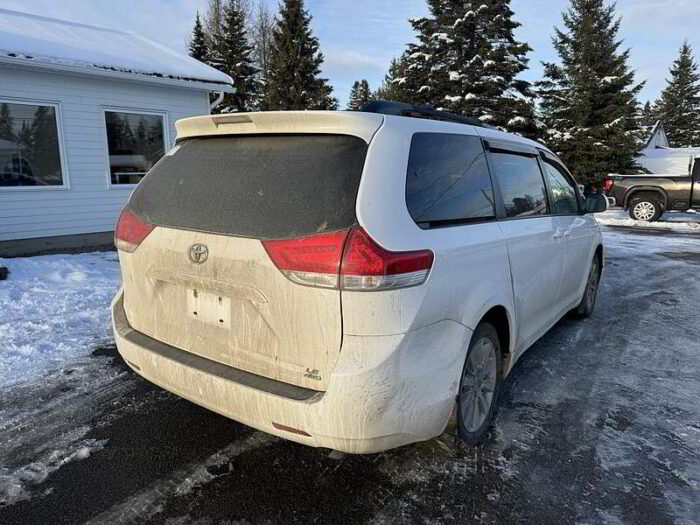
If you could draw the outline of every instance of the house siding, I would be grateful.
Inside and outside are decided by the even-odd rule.
[[[63,144],[66,188],[26,189],[0,189],[0,256],[2,252],[2,241],[58,236],[77,235],[113,231],[120,212],[133,188],[110,187],[109,180],[103,110],[112,108],[161,112],[166,116],[169,146],[173,145],[176,135],[174,123],[181,118],[210,113],[208,92],[198,89],[153,85],[143,82],[95,78],[84,76],[17,69],[0,66],[0,99],[58,103]]]

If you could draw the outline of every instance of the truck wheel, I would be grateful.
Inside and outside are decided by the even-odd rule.
[[[659,219],[659,218],[663,212],[662,206],[658,199],[654,197],[634,197],[630,203],[629,208],[629,214],[632,219],[647,222],[653,222]]]
[[[473,446],[479,444],[492,422],[501,380],[501,353],[499,337],[494,326],[484,321],[476,327],[470,342],[459,388],[457,407],[457,423],[459,436],[462,441]]]

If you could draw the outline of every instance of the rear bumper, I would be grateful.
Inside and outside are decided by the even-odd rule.
[[[164,344],[134,330],[129,325],[123,306],[123,291],[119,291],[112,304],[113,329],[119,352],[133,370],[148,380],[182,397],[230,418],[265,432],[311,446],[329,448],[349,453],[372,453],[435,437],[443,431],[453,408],[466,350],[472,332],[454,321],[443,321],[406,334],[372,337],[344,336],[342,350],[325,392],[316,392],[234,369]],[[309,435],[298,434],[274,427],[273,423],[300,430]]]

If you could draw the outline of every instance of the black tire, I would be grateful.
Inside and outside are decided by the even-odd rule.
[[[663,212],[663,206],[659,198],[653,194],[648,196],[636,196],[631,199],[629,205],[629,214],[632,219],[647,222],[653,222],[659,219]]]
[[[462,373],[457,401],[457,429],[459,438],[465,443],[472,446],[478,445],[488,430],[493,419],[502,377],[502,361],[500,341],[496,329],[490,323],[482,322],[477,327],[472,336]],[[487,399],[491,381],[484,376],[481,382],[475,381],[476,374],[472,374],[467,367],[473,364],[470,355],[475,359],[484,352],[487,347],[495,362],[495,382],[493,383],[491,399],[483,422],[475,426],[478,420],[465,421],[474,413],[469,411],[469,407],[466,403],[475,409],[482,406],[476,398]],[[484,368],[492,366],[489,358],[488,363],[484,363]]]
[[[593,259],[589,273],[583,298],[577,307],[571,311],[572,316],[576,318],[588,318],[592,313],[596,303],[602,268],[600,259],[596,253]]]

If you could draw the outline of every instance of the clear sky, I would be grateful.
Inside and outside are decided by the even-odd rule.
[[[373,89],[380,83],[392,57],[400,54],[413,35],[408,18],[425,14],[427,10],[424,0],[307,0],[307,7],[313,16],[313,28],[326,59],[323,71],[334,86],[336,95],[344,106],[353,80],[367,77]],[[631,66],[638,71],[638,80],[648,80],[641,97],[642,101],[656,98],[664,86],[669,68],[684,38],[688,38],[700,57],[700,0],[618,0],[618,14],[622,16],[621,36],[625,46],[632,49]],[[119,29],[135,31],[175,49],[183,50],[197,10],[204,12],[208,0],[47,0],[0,0],[0,7]],[[540,61],[556,59],[551,43],[552,27],[561,24],[561,12],[568,4],[568,0],[511,0],[516,20],[523,24],[517,35],[520,39],[528,42],[534,50],[531,54],[531,69],[523,76],[530,80],[538,79],[541,73]],[[277,0],[267,0],[272,7]]]

